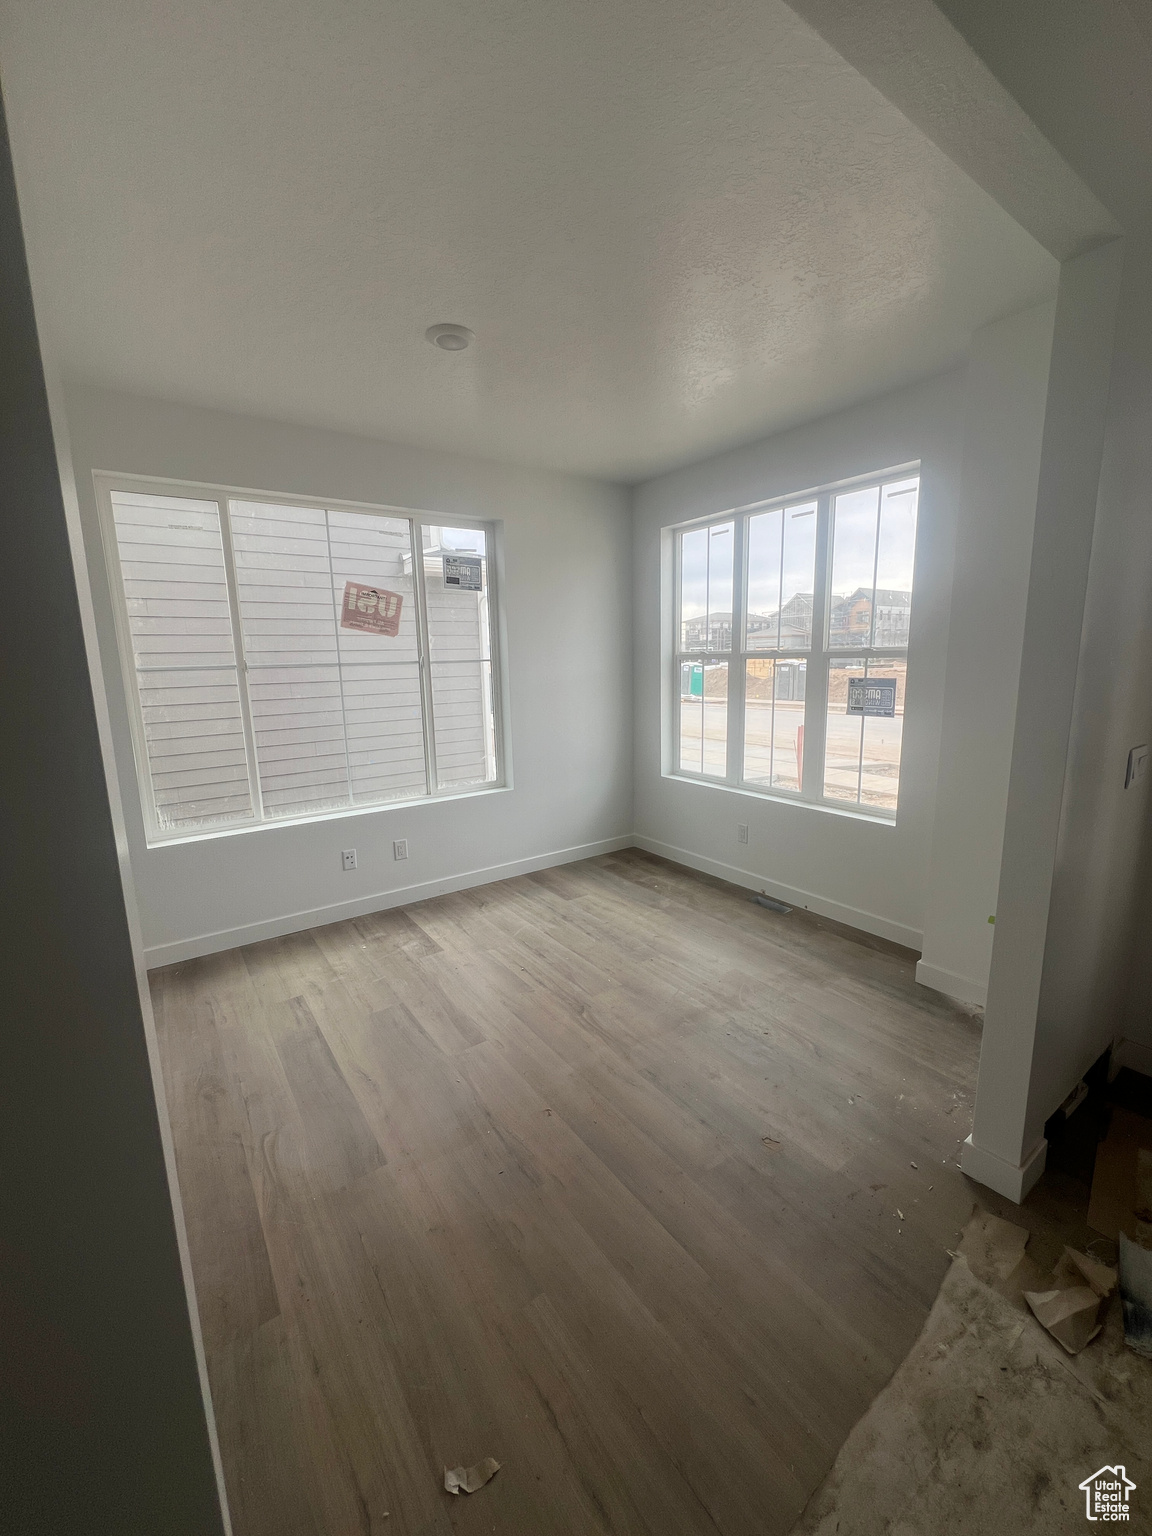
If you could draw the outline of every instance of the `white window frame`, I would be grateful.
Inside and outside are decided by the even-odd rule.
[[[911,675],[910,647],[830,647],[833,501],[843,492],[867,490],[900,478],[922,477],[920,460],[810,490],[790,493],[670,526],[672,538],[672,634],[668,777],[731,790],[792,805],[818,808],[890,825],[898,819],[899,791],[897,809],[851,802],[824,794],[829,662],[835,658],[862,657],[866,662],[901,659]],[[815,502],[817,518],[813,591],[812,642],[811,648],[748,649],[746,632],[749,523],[755,515]],[[748,660],[802,660],[806,663],[803,767],[800,790],[748,782],[743,778],[744,754],[745,688]],[[734,522],[732,649],[725,651],[682,650],[681,583],[682,538],[687,532]],[[722,777],[679,767],[683,664],[728,665],[726,774]],[[905,759],[901,753],[901,786]]]
[[[505,790],[510,786],[505,685],[506,665],[500,579],[503,559],[500,523],[463,515],[193,481],[162,479],[96,470],[93,475],[103,551],[116,630],[118,659],[128,710],[139,799],[148,846],[165,845],[400,809]],[[332,808],[293,816],[265,817],[263,813],[231,534],[230,501],[259,501],[276,505],[403,519],[410,524],[414,600],[427,785],[425,794]],[[159,822],[154,804],[144,719],[136,679],[136,665],[111,497],[115,491],[214,501],[218,508],[236,658],[253,818],[199,828],[164,828]],[[496,775],[494,781],[480,785],[439,787],[437,780],[424,563],[416,554],[423,549],[424,527],[476,529],[486,534],[486,576],[488,585],[491,678]]]

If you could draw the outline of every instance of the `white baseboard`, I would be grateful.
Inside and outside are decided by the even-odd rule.
[[[404,905],[634,846],[635,839],[629,834],[430,881],[263,921],[144,948],[144,960],[149,970],[174,963]]]
[[[923,935],[919,930],[853,907],[823,898],[813,893],[768,879],[763,876],[638,834],[631,841],[633,845],[677,863],[751,890],[762,892],[793,906],[805,908],[823,916],[916,950],[920,949]]]
[[[353,899],[258,922],[146,947],[143,954],[147,968],[151,969],[403,905],[634,846],[753,891],[762,891],[785,902],[913,949],[919,949],[922,937],[920,931],[879,916],[764,877],[647,837],[625,835]]]
[[[1048,1141],[1042,1138],[1026,1160],[1018,1165],[1014,1165],[987,1149],[977,1146],[970,1135],[964,1141],[961,1158],[961,1168],[968,1176],[1017,1204],[1021,1203],[1038,1180],[1045,1166]]]
[[[1123,1068],[1128,1068],[1152,1077],[1152,1047],[1137,1041],[1121,1037],[1114,1045],[1111,1053],[1109,1077],[1113,1078]]]
[[[985,984],[920,959],[916,967],[916,982],[938,991],[951,998],[967,1004],[974,1004],[982,1007],[986,1004],[987,988]]]

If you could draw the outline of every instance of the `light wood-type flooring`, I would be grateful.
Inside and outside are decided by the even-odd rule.
[[[425,1534],[747,1536],[787,1532],[852,1426],[909,1349],[933,1300],[974,1194],[955,1162],[971,1120],[979,1021],[913,982],[914,955],[798,911],[780,916],[753,904],[748,893],[632,850],[161,969],[151,979],[209,1370],[236,1536],[421,1536]],[[503,1468],[473,1497],[445,1494],[442,1469],[492,1455]]]

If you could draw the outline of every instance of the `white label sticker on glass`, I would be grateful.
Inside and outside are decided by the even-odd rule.
[[[443,555],[443,572],[445,586],[474,591],[482,591],[482,562],[479,557],[456,555]]]

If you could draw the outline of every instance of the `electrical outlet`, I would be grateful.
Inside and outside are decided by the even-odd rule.
[[[737,824],[737,835],[738,843],[747,845],[749,842],[749,829],[747,824]]]
[[[357,869],[357,853],[355,848],[350,849],[346,849],[342,851],[342,866],[344,871],[351,871]]]
[[[406,860],[408,857],[408,845],[406,839],[396,839],[393,844],[395,860]]]

